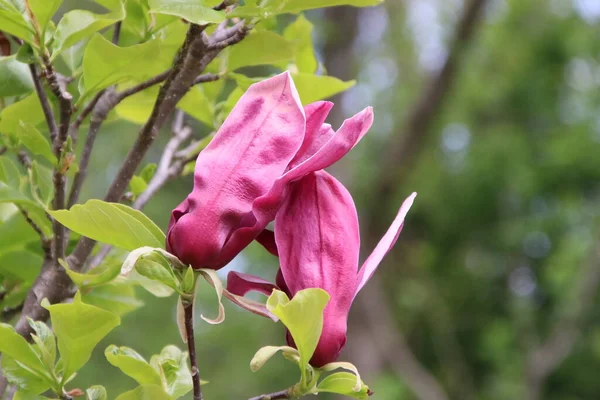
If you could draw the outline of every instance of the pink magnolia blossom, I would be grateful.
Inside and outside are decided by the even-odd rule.
[[[290,74],[286,72],[251,86],[242,97],[208,146],[198,157],[195,169],[193,190],[183,202],[173,210],[167,234],[166,247],[168,251],[196,269],[205,268],[219,269],[232,260],[237,254],[262,233],[267,224],[273,220],[285,197],[290,183],[332,164],[345,155],[364,135],[373,123],[372,111],[369,107],[346,121],[337,132],[324,122],[333,104],[328,102],[317,102],[303,108]]]
[[[292,185],[283,205],[277,214],[275,221],[274,244],[265,233],[262,238],[275,254],[276,249],[280,259],[280,267],[276,279],[276,285],[264,280],[250,275],[233,272],[229,273],[227,289],[240,297],[250,291],[256,291],[269,295],[275,287],[282,290],[291,298],[300,290],[308,288],[322,288],[330,294],[331,298],[324,312],[324,322],[321,337],[311,361],[312,366],[320,367],[336,360],[346,341],[347,320],[353,300],[370,278],[383,258],[395,243],[401,231],[406,216],[415,198],[414,193],[405,200],[392,224],[372,253],[358,270],[360,241],[357,212],[351,195],[341,183],[323,170],[307,175]],[[287,339],[289,345],[295,345],[288,332]]]

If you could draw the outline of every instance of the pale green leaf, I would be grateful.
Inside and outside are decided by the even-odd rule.
[[[89,288],[105,284],[115,279],[120,274],[121,267],[120,263],[114,262],[106,262],[94,268],[90,271],[86,273],[79,273],[69,269],[67,263],[60,259],[59,261],[73,282],[80,288]]]
[[[360,390],[356,391],[355,389],[356,379],[356,375],[346,372],[337,372],[326,377],[317,385],[316,392],[325,392],[341,394],[347,396],[358,399],[365,400],[369,398],[369,388],[361,382]]]
[[[129,183],[129,189],[132,193],[136,197],[142,193],[146,190],[148,185],[146,181],[141,177],[136,175],[137,176],[133,176]]]
[[[266,362],[268,362],[278,351],[287,352],[293,354],[298,354],[297,350],[291,347],[287,346],[265,346],[258,350],[252,359],[250,363],[250,367],[253,372],[255,372],[262,368]]]
[[[122,394],[117,397],[116,400],[172,400],[172,397],[164,391],[162,387],[155,385],[142,385],[137,388],[131,391]]]
[[[314,52],[314,48],[312,38],[313,27],[312,23],[305,18],[304,15],[299,15],[295,21],[286,27],[283,35],[286,40],[293,44],[294,48],[294,61],[299,72],[313,74],[317,71],[318,63]]]
[[[171,345],[165,347],[159,355],[153,355],[149,364],[157,371],[161,378],[163,387],[167,393],[176,399],[188,393],[193,387],[192,377],[188,365],[188,353],[182,351],[176,346]]]
[[[323,312],[330,298],[327,292],[321,289],[312,288],[302,290],[296,293],[291,301],[286,294],[275,289],[267,301],[267,309],[281,320],[284,325],[286,326],[293,338],[300,355],[300,367],[304,377],[306,368],[317,346],[321,333],[323,325]]]
[[[353,390],[357,392],[360,391],[361,386],[362,382],[357,367],[352,364],[348,362],[331,362],[318,369],[323,372],[328,372],[333,371],[337,369],[345,369],[354,373],[355,375],[355,385]]]
[[[40,207],[34,201],[29,198],[19,191],[8,186],[4,183],[0,181],[0,203],[13,203],[21,206]]]
[[[65,14],[59,22],[57,26],[54,38],[54,56],[63,50],[90,36],[95,32],[111,25],[121,20],[125,17],[125,7],[122,6],[105,14],[96,14],[86,10],[74,10]]]
[[[210,7],[203,4],[203,1],[195,0],[147,0],[150,7],[150,12],[155,13],[171,15],[183,18],[189,22],[201,25],[212,23],[218,23],[224,21],[226,17],[224,12],[214,10]]]
[[[218,305],[219,308],[217,317],[215,319],[211,319],[201,315],[201,318],[210,324],[219,324],[223,322],[225,318],[225,312],[224,307],[222,303],[223,289],[222,283],[215,270],[211,269],[200,269],[198,271],[210,285],[214,288],[217,295]]]
[[[48,168],[34,160],[31,165],[32,176],[32,186],[36,191],[39,197],[45,205],[48,205],[54,196],[53,175],[53,171],[49,168]]]
[[[144,303],[136,297],[136,293],[132,284],[128,282],[114,281],[97,287],[94,287],[82,294],[82,299],[85,303],[90,304],[111,312],[119,316],[122,316],[135,310],[143,306]]]
[[[21,38],[30,43],[33,41],[33,29],[30,25],[26,15],[25,5],[23,1],[19,0],[0,0],[0,24],[1,30]]]
[[[45,136],[31,124],[27,122],[19,121],[19,128],[17,132],[17,137],[26,148],[34,154],[40,155],[47,159],[54,166],[57,162],[56,157],[52,151],[51,145]]]
[[[54,330],[58,340],[58,348],[64,363],[64,376],[69,377],[83,366],[88,361],[95,346],[111,331],[120,324],[120,318],[112,313],[82,302],[80,293],[78,291],[72,303],[66,304],[45,305],[50,313]]]
[[[32,395],[44,392],[53,385],[50,377],[45,377],[41,374],[23,366],[23,365],[20,361],[18,362],[12,357],[7,354],[3,354],[1,362],[1,369],[4,376],[10,383],[16,386],[26,394]]]
[[[12,188],[19,189],[21,180],[20,174],[18,169],[13,161],[6,156],[0,156],[0,181],[5,183]]]
[[[271,31],[254,31],[238,44],[229,49],[229,53],[228,70],[233,71],[242,67],[277,63],[292,60],[294,56],[293,47],[285,38]]]
[[[182,98],[178,104],[178,107],[189,115],[210,127],[213,126],[215,107],[214,102],[210,101],[205,94],[203,87],[203,85],[196,85],[189,90],[186,95]]]
[[[71,230],[95,240],[128,250],[133,250],[143,246],[164,247],[165,235],[152,221],[141,212],[124,205],[116,203],[110,203],[99,200],[90,200],[83,205],[75,205],[69,210],[62,210],[48,211],[54,218]]]
[[[164,41],[160,38],[156,38],[143,43],[127,47],[118,47],[99,34],[95,34],[88,44],[85,51],[82,64],[84,83],[84,93],[93,93],[117,83],[132,79],[139,81],[149,78],[166,70],[171,61],[170,52],[165,58],[162,52]]]
[[[33,347],[42,361],[44,362],[48,370],[53,370],[55,363],[57,354],[56,351],[56,339],[53,332],[46,324],[41,321],[33,321],[32,319],[28,318],[29,325],[34,329],[35,334],[31,335],[37,346]]]
[[[331,76],[312,75],[312,74],[299,73],[297,74],[293,74],[293,79],[303,104],[307,104],[328,98],[344,91],[355,85],[356,81],[353,80],[345,82]]]
[[[17,60],[15,55],[11,56],[5,57],[0,57],[0,97],[16,96],[26,94],[32,92],[33,88],[33,83],[30,71],[27,65]]]
[[[17,333],[11,325],[0,323],[0,351],[3,355],[3,370],[12,370],[16,380],[31,378],[31,384],[37,387],[43,386],[42,382],[52,382],[43,362],[33,349],[22,336]],[[11,358],[19,361],[17,366],[11,365]],[[26,387],[27,382],[23,382],[22,388]],[[20,369],[25,371],[18,371]],[[10,378],[8,374],[5,375]]]
[[[147,384],[162,385],[161,378],[158,372],[140,355],[132,349],[125,347],[118,347],[114,345],[109,345],[105,351],[105,355],[109,363],[118,368],[126,375],[134,379],[139,385]]]
[[[283,7],[278,6],[279,2],[275,2],[273,9],[276,9],[278,13],[296,13],[307,10],[312,9],[336,6],[343,6],[343,5],[359,7],[374,6],[383,3],[383,0],[287,0],[283,2],[282,1]]]
[[[34,393],[29,391],[24,390],[20,390],[16,392],[15,393],[12,399],[15,400],[46,400],[49,398]]]
[[[107,394],[106,390],[103,386],[97,385],[96,385],[89,387],[86,391],[86,400],[107,400]]]
[[[62,0],[28,0],[30,8],[34,15],[41,29],[43,38],[48,22],[50,22],[53,16],[61,5]]]
[[[0,113],[0,132],[4,134],[16,134],[20,128],[20,121],[26,121],[32,125],[36,125],[44,121],[44,116],[39,99],[36,93],[33,93],[25,98],[4,108]]]

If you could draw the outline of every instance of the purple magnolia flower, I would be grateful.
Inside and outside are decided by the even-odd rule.
[[[324,323],[319,343],[310,363],[317,368],[336,360],[346,342],[347,320],[353,300],[370,278],[383,258],[395,243],[400,233],[406,216],[415,198],[415,192],[405,200],[391,226],[359,270],[358,268],[360,240],[357,212],[351,195],[341,183],[324,171],[317,171],[292,184],[285,200],[276,217],[274,237],[263,233],[261,240],[271,252],[279,254],[280,266],[276,279],[276,285],[251,275],[231,272],[228,277],[227,290],[241,297],[251,290],[270,295],[274,288],[282,290],[291,298],[300,290],[308,288],[321,288],[328,292],[331,298],[324,312]],[[287,339],[289,346],[295,346],[288,331]]]
[[[273,220],[283,201],[291,183],[313,172],[327,167],[343,157],[364,135],[373,123],[372,109],[368,108],[346,121],[336,133],[324,122],[333,104],[328,102],[317,102],[303,108],[290,74],[286,72],[251,86],[240,100],[208,146],[198,156],[194,176],[194,186],[192,192],[172,213],[166,241],[167,250],[195,269],[206,268],[219,269],[227,264],[244,248],[262,233],[269,222]]]

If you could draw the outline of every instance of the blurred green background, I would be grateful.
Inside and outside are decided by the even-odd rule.
[[[345,79],[357,79],[359,84],[338,98],[329,122],[335,125],[366,106],[374,105],[376,120],[369,134],[346,159],[330,170],[353,192],[361,220],[364,257],[387,228],[402,200],[414,190],[419,193],[397,245],[381,266],[375,278],[357,298],[349,323],[349,340],[341,359],[356,364],[378,399],[419,400],[470,399],[580,400],[600,398],[600,311],[598,293],[600,278],[600,251],[598,215],[600,208],[600,0],[388,0],[383,6],[361,9],[339,7],[306,14],[316,27],[314,39],[328,74]],[[249,360],[262,345],[284,345],[283,327],[226,304],[228,317],[223,325],[209,326],[198,319],[196,328],[201,377],[211,382],[204,387],[206,399],[241,399],[283,388],[297,380],[295,366],[277,356],[256,374],[249,370]],[[75,380],[76,385],[105,384],[111,398],[137,384],[107,362],[102,354],[108,343],[132,347],[148,358],[170,342],[182,346],[175,324],[175,298],[157,299],[139,290],[146,306],[124,317],[121,325],[98,347],[92,360]],[[137,125],[107,123],[99,136],[83,197],[101,197],[134,139]],[[191,176],[169,183],[144,211],[164,229],[171,211],[191,190]],[[277,261],[257,246],[251,246],[230,267],[273,278]],[[201,289],[198,313],[216,313],[214,294],[204,285]],[[154,146],[146,161],[157,161],[166,133]],[[66,1],[65,10],[76,4]]]

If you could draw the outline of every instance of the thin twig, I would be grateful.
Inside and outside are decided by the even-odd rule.
[[[44,90],[37,68],[34,64],[29,64],[29,67],[35,89],[41,104],[44,116],[50,132],[50,137],[53,142],[58,134],[58,128],[54,114],[45,91]]]
[[[71,125],[70,132],[73,142],[74,148],[78,138],[78,132],[79,128],[83,122],[90,114],[94,109],[97,103],[105,92],[105,89],[96,94],[92,100],[87,104],[74,121]]]
[[[119,22],[116,22],[113,29],[112,43],[116,45],[118,45],[119,40],[121,31],[122,22],[121,21],[117,21]]]
[[[286,399],[290,399],[289,391],[287,390],[281,390],[283,391],[276,392],[269,394],[265,394],[255,397],[248,399],[251,400],[269,400]]]
[[[184,305],[185,328],[190,361],[193,384],[193,400],[203,400],[203,397],[201,388],[200,377],[197,360],[195,345],[193,314],[193,304],[192,303]]]
[[[51,239],[47,237],[42,230],[31,218],[26,210],[20,207],[19,208],[20,213],[22,214],[26,221],[34,230],[40,237],[41,245],[45,255],[50,257],[51,253]]]

